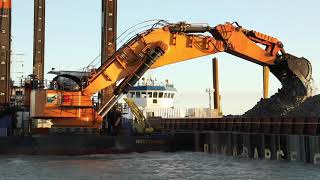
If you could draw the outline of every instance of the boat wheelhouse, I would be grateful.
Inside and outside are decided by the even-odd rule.
[[[151,79],[145,80],[143,77],[142,82],[140,82],[135,86],[131,87],[126,97],[133,99],[137,105],[146,117],[163,117],[165,118],[182,117],[185,115],[185,111],[183,109],[179,109],[175,108],[175,100],[177,95],[177,91],[173,84],[169,84],[168,80],[164,83],[156,84],[155,80]],[[132,118],[131,112],[128,112],[128,118]]]

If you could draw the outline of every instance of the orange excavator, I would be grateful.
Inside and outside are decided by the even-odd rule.
[[[147,70],[159,67],[221,52],[225,52],[260,65],[269,67],[271,71],[279,80],[283,86],[288,86],[292,85],[301,87],[302,91],[298,92],[304,95],[309,95],[311,79],[311,65],[307,59],[303,58],[298,58],[285,52],[283,45],[278,39],[255,31],[243,28],[236,23],[228,23],[222,24],[212,27],[205,25],[195,25],[182,22],[173,24],[164,22],[161,27],[153,27],[134,36],[121,47],[107,60],[97,69],[91,72],[89,76],[81,79],[71,75],[62,76],[72,80],[76,83],[78,88],[69,90],[59,87],[59,85],[50,89],[44,89],[34,90],[31,95],[33,103],[32,110],[32,115],[34,118],[47,119],[51,119],[53,124],[52,128],[91,128],[100,129],[103,119],[114,105],[140,78]],[[107,87],[109,94],[104,103],[97,108],[93,107],[92,96]]]

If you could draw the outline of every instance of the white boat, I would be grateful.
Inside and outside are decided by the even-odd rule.
[[[135,102],[139,108],[147,118],[150,117],[176,118],[181,117],[185,117],[186,109],[180,108],[175,108],[175,102],[177,95],[177,90],[172,83],[171,85],[167,79],[164,83],[157,83],[155,79],[150,78],[148,79],[143,78],[137,85],[132,87],[129,91],[127,95],[128,98],[132,98]],[[124,105],[124,117],[129,118],[127,119],[132,119],[133,117],[132,113],[126,105]]]

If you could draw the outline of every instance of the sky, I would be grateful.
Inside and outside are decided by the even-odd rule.
[[[283,42],[286,52],[309,59],[313,66],[313,77],[317,87],[320,82],[320,77],[317,71],[320,67],[319,57],[320,49],[320,36],[316,33],[319,31],[320,1],[314,0],[272,0],[264,1],[244,0],[240,1],[226,0],[215,1],[211,0],[118,0],[118,35],[129,27],[140,22],[151,19],[163,19],[171,22],[186,21],[192,23],[207,23],[212,26],[228,22],[236,21],[245,28],[255,30],[278,38]],[[224,53],[209,56],[167,66],[148,72],[153,76],[163,80],[168,79],[174,84],[179,93],[177,106],[186,107],[208,107],[209,101],[205,89],[212,88],[212,78],[211,59],[216,56],[219,60],[220,89],[223,114],[241,114],[255,105],[262,96],[262,67],[258,65]],[[45,70],[46,72],[54,68],[61,70],[78,70],[88,65],[100,53],[101,17],[101,0],[47,0],[46,25]],[[19,72],[23,71],[25,75],[30,74],[32,70],[33,34],[33,0],[12,0],[13,16],[12,33],[13,39],[12,46],[13,54],[23,54],[23,56],[13,55],[13,73],[20,76]],[[270,93],[274,94],[281,85],[275,77],[271,76],[270,83]]]

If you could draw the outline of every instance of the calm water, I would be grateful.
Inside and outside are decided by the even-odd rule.
[[[304,179],[320,179],[320,166],[300,163],[291,163],[276,161],[237,159],[230,157],[201,153],[166,153],[153,152],[149,153],[139,154],[105,155],[83,156],[75,157],[47,156],[0,156],[0,179],[61,179],[73,180],[86,179],[135,179],[139,180],[146,179],[231,179],[268,179],[272,180],[279,179],[295,179],[299,180]]]

